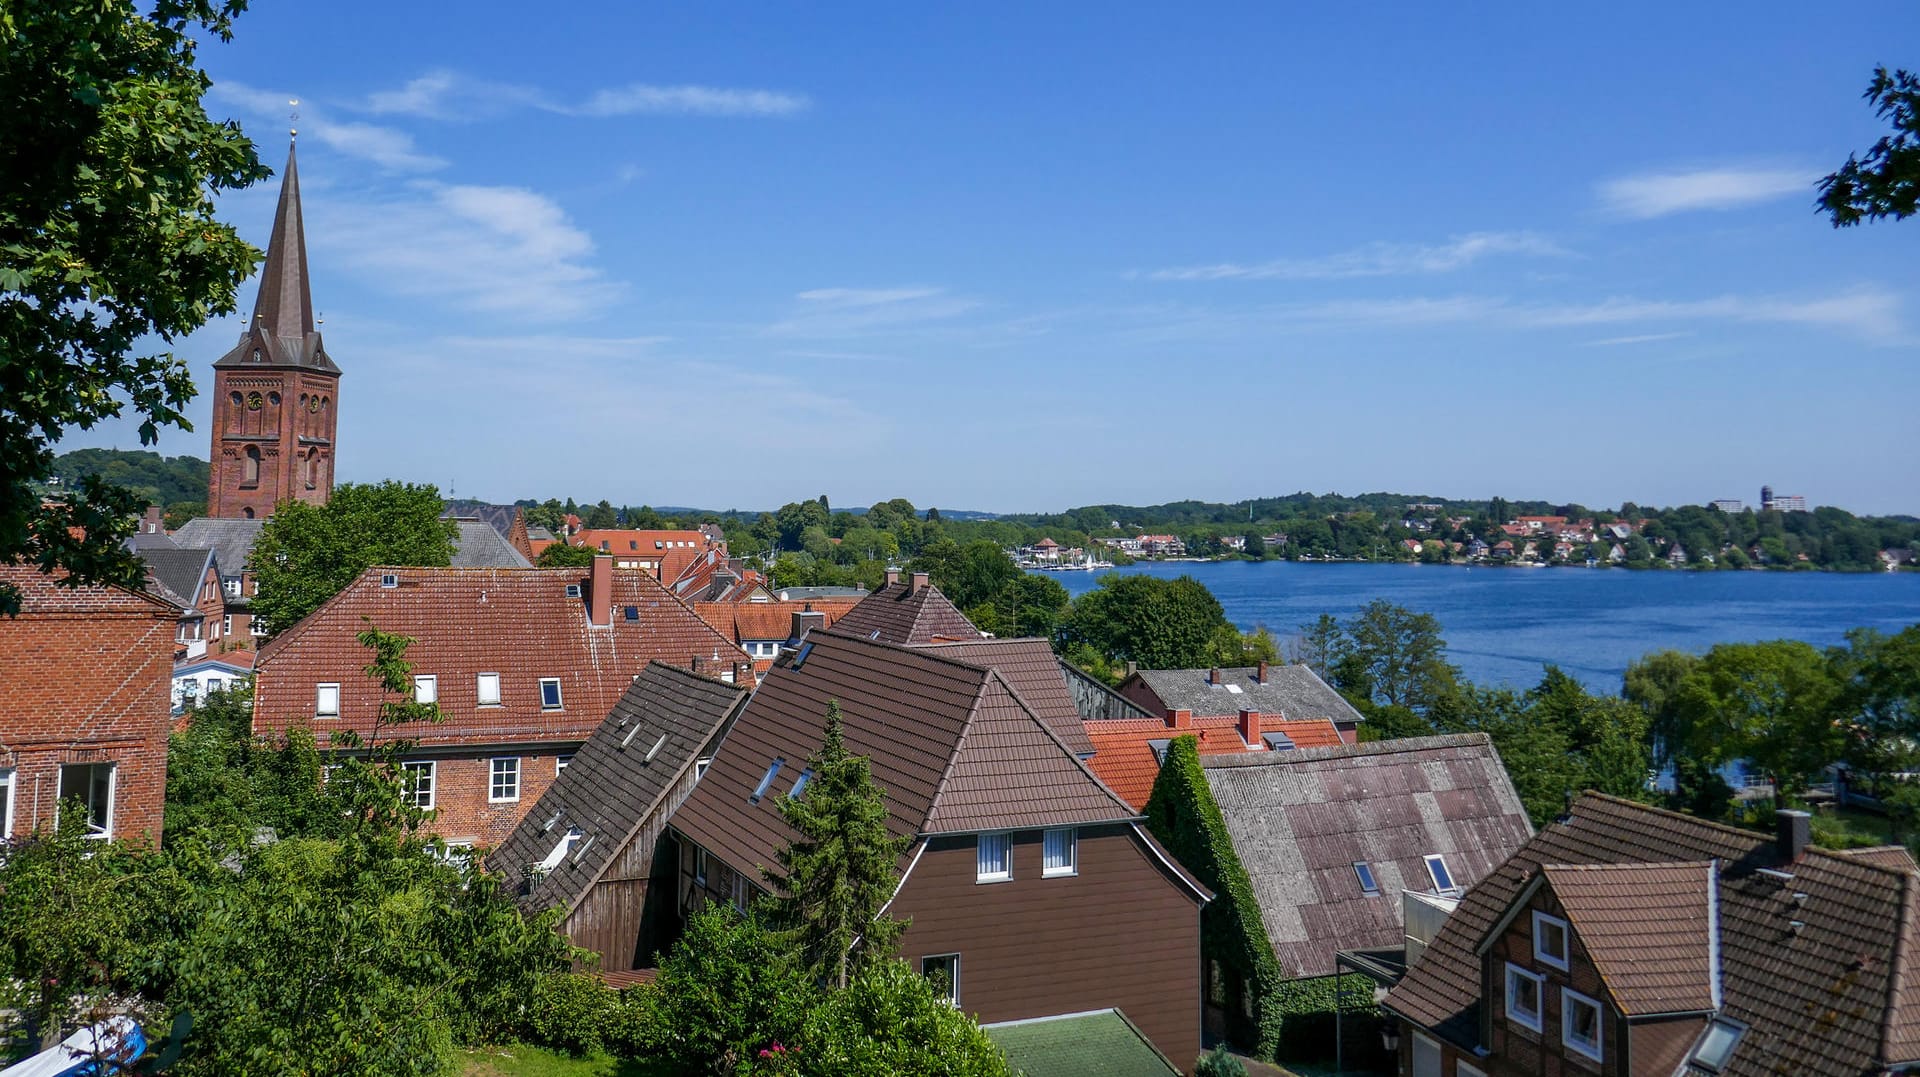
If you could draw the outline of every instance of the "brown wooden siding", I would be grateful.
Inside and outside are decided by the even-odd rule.
[[[665,860],[656,867],[667,819],[692,790],[697,779],[690,765],[633,837],[626,843],[566,920],[562,928],[574,945],[599,953],[602,972],[621,972],[654,966],[653,954],[669,946],[678,933],[672,881],[675,850],[667,848]],[[702,759],[713,746],[711,741],[702,750]],[[650,885],[657,878],[660,885]]]
[[[1080,828],[1076,876],[1042,878],[1042,836],[1039,830],[1014,834],[1010,882],[977,883],[974,837],[931,839],[891,910],[912,922],[902,938],[901,954],[917,969],[923,956],[960,953],[960,1005],[986,1023],[1118,1007],[1175,1063],[1189,1067],[1200,1051],[1201,987],[1198,905],[1194,895],[1171,878],[1129,827]]]

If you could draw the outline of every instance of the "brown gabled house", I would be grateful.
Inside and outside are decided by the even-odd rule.
[[[451,845],[489,847],[506,838],[649,663],[658,660],[745,682],[751,677],[747,656],[643,570],[616,570],[608,557],[597,557],[590,569],[373,568],[262,649],[255,666],[255,733],[276,738],[297,725],[310,727],[324,747],[335,729],[371,735],[383,693],[363,671],[370,657],[356,636],[369,625],[413,637],[407,652],[418,700],[437,702],[443,720],[396,734],[417,743],[408,767],[413,773],[418,804],[435,810],[430,829]]]
[[[1807,815],[1782,811],[1776,835],[1738,829],[1590,792],[1469,892],[1384,1003],[1400,1022],[1401,1072],[1420,1077],[1593,1074],[1603,1077],[1874,1077],[1920,1069],[1920,875],[1905,848],[1830,851],[1810,846]]]
[[[676,932],[672,858],[655,858],[666,819],[689,793],[748,696],[748,688],[654,661],[641,673],[503,844],[487,858],[487,866],[514,887],[518,903],[530,913],[558,906],[567,911],[560,928],[575,945],[598,955],[597,970],[614,982],[652,964],[652,955]]]
[[[900,941],[900,956],[950,987],[957,1004],[987,1023],[1118,1008],[1172,1059],[1193,1060],[1200,1048],[1199,908],[1211,897],[1144,832],[1139,815],[1100,783],[1007,677],[984,665],[841,633],[838,628],[811,634],[792,658],[774,666],[724,740],[705,776],[669,822],[677,843],[683,909],[713,901],[744,905],[764,886],[761,875],[793,837],[778,810],[778,799],[804,791],[807,763],[821,748],[828,703],[838,701],[848,751],[867,757],[888,801],[890,830],[912,840],[899,865],[902,881],[888,912],[911,922]]]
[[[984,635],[930,580],[928,573],[917,572],[904,577],[899,572],[889,570],[883,587],[868,595],[838,620],[837,628],[844,633],[887,643],[909,645],[982,639]]]

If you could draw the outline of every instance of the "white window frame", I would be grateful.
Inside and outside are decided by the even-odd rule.
[[[732,884],[732,902],[737,911],[744,913],[748,908],[750,893],[750,885],[745,875],[736,873],[733,877]]]
[[[12,837],[14,816],[18,786],[16,768],[0,768],[0,790],[4,790],[5,804],[0,811],[0,837],[0,842]]]
[[[1532,917],[1533,950],[1535,959],[1542,964],[1563,971],[1569,970],[1570,930],[1567,920],[1534,910]],[[1557,957],[1545,949],[1542,944],[1548,928],[1556,929],[1559,933],[1561,952]]]
[[[1461,889],[1458,881],[1444,859],[1444,854],[1436,853],[1424,855],[1423,860],[1430,878],[1434,885],[1436,893],[1446,895],[1461,893]],[[1440,877],[1443,873],[1447,879],[1447,885],[1442,885]],[[1436,863],[1439,867],[1439,872],[1434,871]]]
[[[483,672],[476,675],[476,698],[478,706],[500,706],[502,702],[500,675],[496,672]]]
[[[415,674],[413,678],[413,686],[414,702],[424,704],[430,704],[437,703],[437,675],[429,674]]]
[[[976,851],[976,883],[988,883],[1010,881],[1012,877],[1012,836],[1009,831],[981,833],[977,836]],[[998,859],[1001,866],[995,870],[985,870],[986,855],[990,847],[997,847],[1000,851]]]
[[[702,888],[706,886],[708,871],[708,855],[703,847],[695,846],[694,853],[694,879],[696,886]]]
[[[564,700],[560,678],[542,678],[539,680],[541,709],[545,711],[553,711],[564,710]],[[555,702],[551,707],[546,701],[546,690],[548,685],[552,685]]]
[[[555,756],[555,774],[556,778],[569,766],[574,758],[572,754]]]
[[[1536,1033],[1543,1032],[1545,977],[1525,969],[1508,962],[1505,966],[1504,996],[1506,1013],[1509,1021]],[[1529,981],[1535,985],[1536,1008],[1531,1018],[1516,1009],[1514,1003],[1515,996],[1514,985],[1520,978]]]
[[[521,798],[522,776],[522,761],[520,756],[490,757],[489,764],[489,778],[488,799],[489,803],[507,803],[518,802]],[[503,774],[502,764],[511,764],[511,795],[500,795],[498,792]]]
[[[422,803],[421,790],[417,787],[407,794],[416,807],[429,811],[434,810],[437,798],[437,761],[430,760],[402,761],[401,767],[403,775],[425,773],[425,802]]]
[[[87,779],[88,795],[92,795],[95,780],[91,771],[101,767],[107,768],[105,821],[103,825],[97,827],[93,821],[90,802],[88,817],[85,821],[87,829],[86,838],[96,840],[109,840],[113,837],[117,796],[118,764],[113,761],[98,762],[61,763],[56,774],[56,792],[62,804],[71,798],[60,795],[66,772],[69,768],[86,768],[90,772]]]
[[[1067,877],[1077,875],[1078,864],[1077,851],[1077,828],[1055,828],[1043,831],[1043,877]],[[1064,836],[1065,864],[1060,866],[1054,863],[1053,842]]]
[[[1561,1038],[1563,1046],[1596,1063],[1604,1063],[1605,1009],[1597,1000],[1566,987],[1561,987],[1562,1005]],[[1595,1037],[1590,1047],[1573,1037],[1574,1015],[1576,1006],[1591,1007],[1595,1016]]]
[[[336,682],[316,683],[315,694],[315,718],[338,718],[340,714],[340,685]],[[332,705],[330,709],[324,705],[330,691],[332,699]]]
[[[961,994],[961,956],[958,952],[948,953],[922,955],[920,962],[920,972],[923,977],[928,976],[927,962],[951,958],[951,976],[945,1001],[956,1007],[960,1004]]]

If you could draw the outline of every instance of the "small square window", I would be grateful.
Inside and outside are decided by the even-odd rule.
[[[115,764],[109,763],[62,765],[59,775],[59,799],[62,805],[75,802],[83,813],[88,838],[109,839],[112,835]]]
[[[542,710],[556,710],[563,709],[561,683],[558,678],[543,678],[539,681],[541,696]]]
[[[1043,838],[1043,877],[1075,875],[1077,871],[1077,830],[1069,829],[1046,829]]]
[[[1011,836],[1006,833],[979,834],[977,844],[977,882],[1005,881],[1011,878]]]
[[[1381,891],[1370,865],[1363,861],[1352,862],[1352,866],[1363,893],[1367,896],[1377,896]]]
[[[1541,963],[1564,971],[1568,969],[1568,924],[1563,920],[1537,911],[1532,914],[1534,956]]]
[[[435,781],[436,763],[429,761],[423,762],[402,762],[402,775],[406,782],[406,796],[414,806],[424,810],[433,810],[435,801]]]
[[[520,797],[520,769],[521,761],[519,757],[495,757],[490,760],[490,776],[489,801],[494,803],[518,801]]]
[[[415,702],[423,704],[432,704],[437,702],[437,675],[415,675],[413,679]]]
[[[1603,1035],[1602,1010],[1595,1000],[1572,990],[1562,988],[1562,1040],[1567,1047],[1596,1062],[1603,1061]]]
[[[1505,968],[1506,993],[1506,1008],[1509,1019],[1525,1028],[1539,1033],[1542,1028],[1542,1007],[1543,977],[1508,963]]]
[[[1458,888],[1441,854],[1432,854],[1424,857],[1425,864],[1437,892],[1443,894],[1458,893]]]
[[[477,674],[476,681],[477,704],[481,706],[498,706],[501,702],[501,693],[500,674],[492,672]]]
[[[340,692],[338,683],[323,683],[316,686],[316,700],[315,711],[316,717],[339,717]]]
[[[950,1004],[958,1006],[960,999],[960,956],[956,954],[927,955],[921,959],[921,974],[933,982],[935,992]]]

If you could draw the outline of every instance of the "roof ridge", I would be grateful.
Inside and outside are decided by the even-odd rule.
[[[1478,745],[1492,746],[1491,737],[1483,731],[1346,744],[1271,753],[1248,753],[1244,756],[1206,756],[1201,759],[1203,767],[1269,765],[1394,754],[1409,754],[1445,748]]]
[[[930,660],[978,673],[992,672],[992,667],[963,661],[935,652],[931,649],[947,644],[903,644],[872,638],[848,631],[839,630],[837,623],[817,631],[824,635],[866,646],[883,648],[898,652],[920,656]]]
[[[1752,841],[1769,842],[1773,839],[1763,832],[1703,818],[1682,812],[1590,789],[1584,791],[1574,800],[1573,809],[1585,802],[1598,801],[1617,806],[1656,813],[1666,818],[1705,828]],[[1808,850],[1829,853],[1833,851],[1811,846]],[[1578,815],[1576,810],[1569,813]]]

